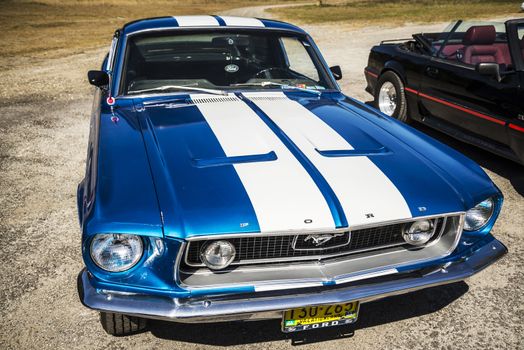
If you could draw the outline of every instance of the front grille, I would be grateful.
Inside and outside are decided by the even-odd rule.
[[[303,241],[308,234],[255,236],[232,238],[225,239],[234,245],[237,253],[233,264],[276,262],[280,260],[302,260],[321,259],[335,256],[339,256],[358,252],[377,249],[405,244],[402,234],[402,229],[405,223],[387,225],[337,233],[344,233],[334,237],[322,246],[317,248]],[[185,263],[191,266],[203,266],[200,257],[200,252],[209,240],[190,241],[186,250]],[[436,239],[443,226],[444,218],[437,218],[435,222],[435,230],[434,239]],[[350,239],[348,244],[348,234]]]

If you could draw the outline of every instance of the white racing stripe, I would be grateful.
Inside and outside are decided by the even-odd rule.
[[[238,17],[232,16],[221,16],[219,17],[223,19],[227,26],[233,26],[254,27],[264,27],[264,24],[259,20],[255,18]]]
[[[219,26],[219,25],[218,21],[212,16],[205,15],[201,16],[174,16],[174,18],[177,22],[179,27],[183,27],[206,26]]]
[[[319,154],[316,149],[321,150],[350,150],[354,147],[328,125],[299,103],[288,98],[281,92],[269,93],[243,93],[268,115],[278,126],[299,148],[322,174],[335,193],[341,204],[346,216],[350,227],[360,225],[399,219],[411,218],[411,212],[403,196],[389,178],[366,156],[340,157],[326,157]]]
[[[203,94],[191,94],[191,98],[206,120],[220,143],[227,157],[267,154],[273,150],[279,159],[271,161],[235,164],[234,167],[241,180],[253,206],[262,232],[280,232],[290,230],[331,230],[335,228],[334,221],[329,208],[322,194],[307,172],[299,162],[278,138],[248,105],[234,95],[222,96]],[[313,220],[308,225],[304,220]]]

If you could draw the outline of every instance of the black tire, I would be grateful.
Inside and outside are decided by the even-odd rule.
[[[396,108],[391,116],[392,117],[402,122],[409,123],[410,119],[407,113],[407,103],[404,86],[403,82],[397,74],[391,71],[387,71],[382,74],[378,80],[375,91],[374,102],[375,107],[380,111],[379,100],[379,94],[382,87],[386,82],[390,82],[394,86],[397,98]]]
[[[112,313],[104,312],[100,312],[100,321],[103,328],[108,334],[115,336],[123,336],[137,333],[142,331],[146,329],[147,325],[147,320],[143,318],[129,316],[121,314]]]

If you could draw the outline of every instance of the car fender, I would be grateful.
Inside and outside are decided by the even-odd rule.
[[[392,71],[398,75],[404,84],[408,83],[407,82],[405,71],[402,65],[398,62],[392,59],[385,63],[380,75],[384,74],[387,71]]]

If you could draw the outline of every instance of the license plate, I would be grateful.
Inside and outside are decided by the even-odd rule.
[[[353,323],[357,320],[359,308],[359,302],[351,302],[349,303],[306,307],[288,310],[283,313],[282,327],[282,331],[287,333],[308,330],[344,325]]]

